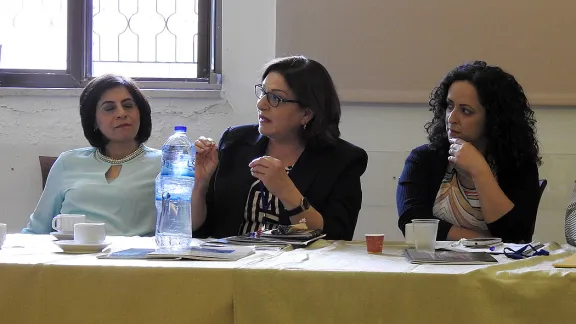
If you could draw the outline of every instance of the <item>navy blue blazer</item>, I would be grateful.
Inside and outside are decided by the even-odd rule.
[[[364,150],[338,138],[336,145],[320,148],[306,148],[290,172],[290,177],[300,192],[324,218],[324,231],[327,239],[342,240],[352,240],[362,202],[362,194],[360,177],[366,171],[368,156]],[[265,154],[269,138],[260,134],[256,124],[229,128],[224,132],[219,143],[219,165],[211,180],[206,198],[207,214],[205,223],[194,233],[195,237],[214,237],[218,238],[238,235],[244,216],[246,201],[251,186],[256,179],[251,174],[248,165],[252,160]]]

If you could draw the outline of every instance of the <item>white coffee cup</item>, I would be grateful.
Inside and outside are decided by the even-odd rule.
[[[5,240],[7,231],[7,225],[3,223],[0,223],[0,248],[1,248]]]
[[[79,244],[99,244],[104,242],[106,237],[106,227],[105,223],[75,223],[74,226],[74,241]]]
[[[86,216],[79,214],[59,214],[52,219],[52,228],[57,231],[63,233],[74,233],[74,225],[77,223],[86,223]]]

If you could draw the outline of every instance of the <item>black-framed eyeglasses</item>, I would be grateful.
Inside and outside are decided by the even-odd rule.
[[[262,84],[258,84],[256,85],[255,86],[255,94],[258,99],[262,99],[265,95],[266,96],[269,103],[272,107],[277,107],[282,103],[284,102],[289,103],[301,103],[297,100],[293,100],[281,98],[281,97],[275,94],[266,91]]]

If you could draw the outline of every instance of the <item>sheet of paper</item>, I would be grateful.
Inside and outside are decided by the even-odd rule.
[[[492,249],[488,248],[472,248],[463,246],[460,241],[441,241],[436,243],[436,249],[442,249],[451,251],[466,252],[484,252],[494,254],[503,254],[506,247],[510,248],[513,250],[517,250],[527,245],[525,244],[521,244],[507,243],[496,245]],[[539,242],[530,243],[534,246],[540,244]]]

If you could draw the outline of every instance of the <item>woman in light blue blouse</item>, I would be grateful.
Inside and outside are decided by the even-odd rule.
[[[160,169],[161,151],[149,148],[143,145],[149,138],[152,126],[150,105],[143,94],[132,80],[116,75],[104,75],[92,80],[86,87],[80,97],[80,117],[85,136],[92,147],[76,149],[62,153],[55,162],[49,174],[44,191],[23,233],[32,233],[45,234],[52,231],[52,218],[59,214],[85,214],[88,222],[103,222],[107,224],[107,235],[153,235],[156,221],[156,211],[154,203],[154,180]]]

